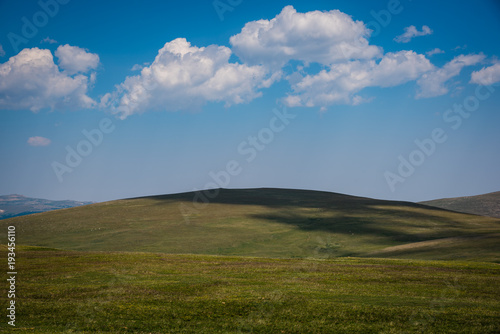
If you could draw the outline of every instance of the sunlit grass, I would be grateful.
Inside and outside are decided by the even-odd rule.
[[[499,265],[486,263],[346,258],[323,260],[315,259],[280,259],[194,255],[172,255],[144,253],[92,253],[22,248],[18,253],[18,307],[16,332],[24,333],[355,333],[494,333],[500,330],[500,312]],[[14,333],[3,324],[1,330]]]

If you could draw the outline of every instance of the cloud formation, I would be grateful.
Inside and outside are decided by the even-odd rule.
[[[434,48],[434,49],[427,52],[426,53],[427,56],[430,57],[436,54],[441,54],[446,52],[438,48]]]
[[[150,109],[155,110],[169,110],[192,109],[200,106],[207,102],[224,102],[228,105],[248,102],[262,94],[257,89],[270,86],[277,76],[268,76],[268,71],[261,65],[252,66],[228,62],[232,53],[230,49],[224,46],[211,45],[207,47],[200,47],[192,46],[185,38],[179,38],[167,43],[160,51],[151,65],[143,68],[140,75],[129,77],[121,84],[115,92],[104,96],[101,102],[101,106],[108,109],[124,118],[135,113],[140,113]]]
[[[27,142],[29,145],[34,146],[46,146],[50,145],[51,141],[50,139],[43,137],[37,136],[33,136],[35,137],[30,137]]]
[[[0,43],[0,57],[3,57],[5,54],[5,52],[2,45]]]
[[[56,44],[57,42],[57,41],[48,37],[47,37],[40,41],[41,45],[43,43]]]
[[[59,67],[65,71],[70,75],[78,73],[85,73],[91,70],[95,70],[99,63],[99,56],[96,54],[90,53],[83,49],[79,47],[67,45],[59,46],[55,52],[56,57],[58,57],[59,61]]]
[[[405,28],[405,32],[403,34],[398,36],[394,38],[394,42],[395,41],[399,43],[407,43],[411,41],[414,37],[429,35],[433,33],[433,31],[427,26],[426,25],[422,26],[422,31],[418,31],[418,29],[413,25],[410,26]]]
[[[438,68],[431,72],[423,75],[417,82],[419,86],[420,90],[417,94],[417,98],[426,98],[440,96],[448,93],[449,90],[445,83],[452,78],[459,75],[461,71],[464,67],[474,65],[485,59],[483,54],[472,55],[461,55],[456,57],[449,62],[445,64],[442,68]]]
[[[470,82],[475,84],[484,85],[491,85],[500,82],[500,62],[493,65],[488,67],[483,67],[480,71],[475,71],[471,74],[471,78]]]
[[[59,68],[55,63],[51,51],[44,49],[32,48],[23,50],[18,54],[10,58],[7,62],[0,64],[0,109],[28,109],[35,112],[45,108],[58,109],[92,108],[96,103],[87,95],[88,86],[93,77],[80,74],[72,76],[65,72],[61,72]],[[66,59],[65,64],[70,67],[71,62]],[[73,62],[78,61],[74,58]]]
[[[323,70],[315,75],[307,75],[298,82],[292,86],[293,92],[284,101],[289,106],[306,106],[310,107],[319,106],[323,108],[330,105],[340,103],[356,105],[364,101],[362,97],[355,94],[367,87],[389,87],[399,85],[418,78],[424,73],[433,69],[433,66],[426,57],[411,51],[401,51],[396,53],[388,53],[378,62],[374,60],[366,61],[354,61],[333,65],[327,70]]]
[[[227,106],[249,102],[262,95],[262,91],[285,76],[289,80],[291,90],[282,100],[287,106],[327,107],[334,104],[347,104],[354,105],[371,100],[359,94],[367,87],[391,87],[415,80],[418,86],[417,98],[428,98],[448,93],[447,81],[460,74],[463,67],[477,64],[484,59],[484,55],[460,55],[438,69],[424,55],[408,50],[385,53],[381,47],[369,43],[371,31],[365,24],[338,10],[298,13],[293,6],[287,6],[272,19],[247,22],[240,32],[230,38],[231,48],[219,45],[195,46],[182,37],[166,43],[158,52],[153,62],[147,62],[132,66],[135,75],[128,77],[111,92],[104,95],[98,104],[86,94],[94,82],[100,62],[98,55],[76,46],[60,45],[55,52],[57,64],[49,50],[35,48],[22,50],[19,54],[0,64],[0,109],[28,109],[35,111],[45,108],[55,109],[100,108],[115,114],[124,119],[130,115],[151,110],[197,110],[207,103],[223,103]],[[494,65],[473,73],[470,82],[500,81],[500,66]],[[413,26],[405,28],[405,33],[395,38],[397,42],[408,43],[413,37],[431,34],[432,30],[425,24],[420,32]],[[436,48],[427,52],[427,57],[444,51]],[[41,42],[53,43],[48,37]]]
[[[370,59],[382,56],[382,48],[367,43],[371,32],[361,21],[355,21],[348,15],[337,10],[325,12],[315,11],[304,13],[299,13],[291,6],[286,6],[279,15],[270,20],[261,20],[249,22],[243,28],[240,33],[231,37],[230,42],[235,53],[243,62],[251,64],[260,64],[274,68],[280,68],[291,59],[302,61],[306,63],[316,62],[322,64],[327,65],[352,59]]]

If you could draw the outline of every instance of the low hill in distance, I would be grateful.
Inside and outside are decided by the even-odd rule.
[[[500,191],[481,195],[439,199],[429,201],[419,202],[422,204],[441,208],[454,211],[479,215],[500,218]]]
[[[0,236],[4,241],[8,225],[16,226],[17,244],[81,251],[121,251],[184,254],[228,255],[285,258],[327,258],[353,256],[358,257],[378,257],[449,260],[468,260],[500,262],[500,219],[458,213],[408,202],[388,201],[315,191],[264,188],[260,189],[227,189],[211,190],[218,194],[205,205],[200,199],[194,206],[195,192],[119,200],[19,217],[0,221]]]
[[[13,217],[26,215],[60,209],[91,204],[93,202],[86,202],[67,200],[62,200],[58,201],[35,198],[31,198],[15,194],[0,196],[0,219],[4,219]]]

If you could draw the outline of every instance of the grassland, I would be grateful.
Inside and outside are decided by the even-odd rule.
[[[499,274],[500,268],[497,264],[476,262],[346,258],[330,259],[287,259],[146,253],[83,252],[55,250],[23,246],[18,252],[18,317],[16,329],[8,328],[5,323],[0,324],[0,331],[11,333],[472,333],[498,333],[500,329],[500,307]]]
[[[244,190],[222,190],[209,204],[193,206],[194,193],[127,199],[19,217],[0,221],[0,250],[5,264],[7,226],[16,226],[16,325],[15,329],[0,321],[0,332],[11,333],[483,333],[500,333],[500,219],[459,213],[408,202],[383,201],[331,193],[280,189],[248,189]],[[3,297],[8,293],[6,284],[0,287]]]
[[[245,190],[220,190],[219,195],[204,206],[193,207],[193,193],[120,200],[14,218],[0,221],[0,240],[4,240],[8,225],[15,225],[20,244],[71,250],[92,251],[123,251],[186,254],[233,255],[288,258],[299,257],[303,258],[312,257],[320,258],[353,256],[360,257],[381,257],[442,260],[452,259],[500,262],[500,219],[458,213],[408,202],[383,201],[324,192],[276,189],[249,189]]]

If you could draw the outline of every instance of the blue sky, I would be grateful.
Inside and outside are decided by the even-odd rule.
[[[0,194],[16,193],[34,197],[99,201],[138,196],[183,192],[217,186],[231,188],[274,187],[322,190],[385,199],[418,201],[444,197],[471,195],[500,190],[500,59],[500,4],[496,1],[384,1],[257,1],[239,0],[164,2],[51,0],[21,2],[0,1]]]

